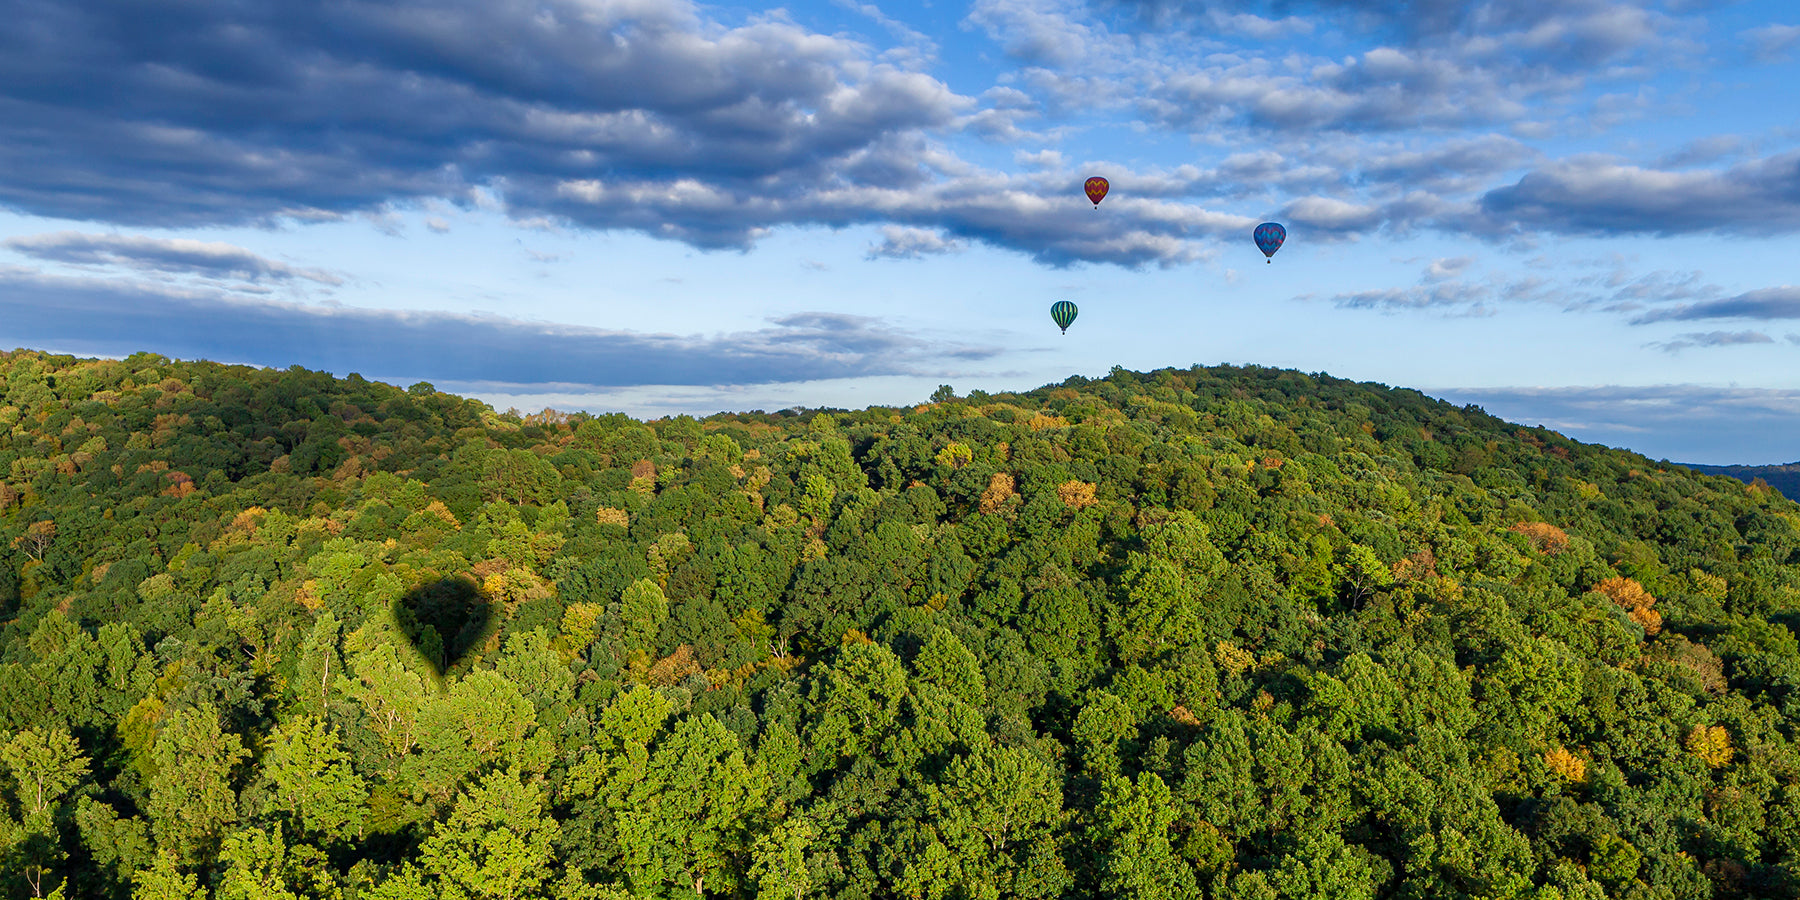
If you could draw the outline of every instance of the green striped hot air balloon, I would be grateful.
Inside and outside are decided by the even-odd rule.
[[[1054,322],[1062,329],[1062,333],[1066,334],[1067,327],[1077,318],[1078,308],[1074,303],[1067,301],[1059,301],[1051,306],[1051,316]]]

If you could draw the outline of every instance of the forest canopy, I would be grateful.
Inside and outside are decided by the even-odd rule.
[[[640,421],[621,415],[506,414],[432,388],[140,355],[103,361],[15,350],[0,359],[0,891],[15,897],[276,898],[1222,898],[1793,898],[1800,889],[1800,643],[1800,507],[1768,489],[1519,426],[1408,391],[1271,368],[1201,367],[1078,378],[1023,393],[940,392],[918,407],[737,413]]]

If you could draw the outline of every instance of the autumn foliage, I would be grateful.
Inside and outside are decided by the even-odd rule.
[[[1592,589],[1606,596],[1626,611],[1631,620],[1643,628],[1647,635],[1654,636],[1661,630],[1662,618],[1660,613],[1651,608],[1656,602],[1656,598],[1651,595],[1634,578],[1612,577],[1601,582]]]
[[[34,560],[41,560],[45,551],[53,541],[57,533],[57,524],[51,520],[43,520],[31,524],[23,535],[14,538],[11,542],[11,546],[21,550]]]
[[[1586,762],[1562,746],[1558,746],[1542,755],[1547,766],[1554,772],[1565,780],[1572,783],[1584,783],[1587,778],[1587,767]]]
[[[1735,753],[1729,733],[1725,727],[1717,725],[1696,725],[1688,735],[1684,743],[1688,751],[1712,768],[1720,768],[1730,763]]]
[[[674,686],[690,676],[701,674],[703,670],[694,655],[693,647],[684,644],[677,647],[674,653],[657,661],[649,667],[645,677],[648,683],[659,686]]]
[[[164,495],[179,498],[194,493],[197,489],[191,476],[179,471],[170,471],[165,474],[165,478],[169,482],[169,486],[163,491]]]
[[[1405,582],[1438,577],[1436,557],[1428,546],[1412,553],[1393,564],[1392,569],[1394,581]]]
[[[1058,489],[1058,496],[1066,506],[1072,509],[1080,509],[1095,505],[1098,501],[1096,497],[1096,488],[1094,484],[1077,480],[1070,480],[1061,484]]]
[[[978,509],[985,514],[992,514],[1001,510],[1009,499],[1016,495],[1014,478],[1009,473],[999,472],[992,476],[987,487],[981,495]]]
[[[1540,553],[1552,555],[1558,554],[1566,550],[1569,544],[1569,537],[1562,529],[1548,523],[1540,522],[1527,522],[1512,526],[1511,531],[1526,536]]]

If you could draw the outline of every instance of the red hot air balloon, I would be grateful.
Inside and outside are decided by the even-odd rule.
[[[1103,177],[1096,176],[1085,179],[1084,190],[1089,200],[1094,204],[1096,209],[1101,201],[1107,194],[1109,187],[1109,181]]]

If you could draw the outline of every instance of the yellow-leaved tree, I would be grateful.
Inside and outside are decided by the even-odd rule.
[[[1729,733],[1725,727],[1717,725],[1697,725],[1689,734],[1685,742],[1686,749],[1712,768],[1721,768],[1730,762],[1735,753]]]

